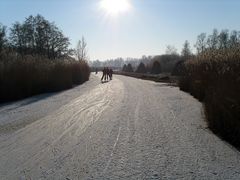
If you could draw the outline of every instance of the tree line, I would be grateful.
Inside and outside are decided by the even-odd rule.
[[[146,65],[142,62],[140,62],[140,63],[137,67],[135,71],[130,63],[126,65],[125,63],[122,69],[123,72],[130,72],[141,73],[145,74],[143,73],[159,74],[163,71],[162,70],[160,63],[158,61],[154,61],[152,65],[151,66],[147,65]]]
[[[197,41],[195,45],[196,51],[197,49],[197,54],[203,53],[204,52],[208,50],[216,50],[221,49],[219,50],[230,49],[235,48],[240,46],[240,31],[235,31],[237,30],[230,31],[226,29],[219,32],[217,29],[214,29],[212,33],[213,34],[207,35],[206,33],[202,33],[197,37]]]
[[[126,59],[119,57],[120,58],[105,60],[106,61],[95,60],[90,62],[90,66],[94,69],[97,68],[106,67],[110,67],[117,70],[121,70],[125,72],[147,73],[158,74],[163,72],[164,73],[171,73],[173,70],[176,64],[177,63],[182,60],[190,57],[194,55],[193,54],[191,50],[190,43],[187,41],[185,41],[181,54],[181,55],[177,53],[177,49],[173,46],[169,45],[166,48],[166,53],[162,55],[150,56],[143,55],[141,58],[126,58]]]
[[[90,69],[87,61],[87,50],[86,48],[87,44],[84,38],[78,41],[76,49],[69,49],[70,42],[68,37],[66,37],[60,29],[52,22],[50,22],[40,15],[33,16],[31,15],[22,22],[16,22],[9,28],[0,24],[0,103],[19,99],[42,93],[53,92],[66,89],[82,83],[89,79]],[[77,59],[73,58],[74,54]]]
[[[34,16],[30,15],[30,16],[26,18],[24,22],[20,23],[21,22],[15,22],[10,29],[10,33],[8,39],[6,36],[6,27],[1,25],[0,29],[1,33],[0,40],[0,50],[3,50],[4,47],[12,50],[18,53],[22,56],[27,55],[38,55],[46,57],[50,59],[54,59],[63,57],[72,53],[68,48],[70,44],[69,38],[65,36],[59,28],[55,24],[50,22],[40,15]]]
[[[197,36],[196,43],[192,46],[196,49],[196,53],[193,53],[191,46],[188,40],[183,43],[183,47],[180,53],[178,53],[176,48],[170,44],[166,48],[165,54],[161,55],[149,56],[145,56],[145,55],[140,58],[119,58],[102,61],[96,60],[91,62],[91,67],[105,67],[103,66],[111,67],[128,72],[140,72],[144,73],[146,72],[150,73],[154,72],[155,73],[163,72],[169,73],[173,73],[173,75],[182,75],[181,69],[183,68],[183,63],[188,59],[192,59],[197,55],[205,51],[209,50],[224,49],[231,48],[239,46],[240,38],[240,32],[235,30],[231,31],[227,30],[223,30],[219,31],[215,28],[212,33],[213,34],[207,35],[207,33],[202,33]],[[155,70],[159,68],[156,68],[153,72],[152,69],[155,61],[159,62],[161,67],[159,71]]]

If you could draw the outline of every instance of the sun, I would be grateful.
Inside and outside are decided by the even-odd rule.
[[[128,12],[131,7],[129,0],[102,0],[100,3],[100,7],[108,14],[113,16],[118,15],[121,13]]]

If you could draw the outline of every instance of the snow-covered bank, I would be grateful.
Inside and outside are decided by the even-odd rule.
[[[39,95],[15,102],[4,104],[0,104],[0,137],[4,133],[8,133],[14,131],[23,127],[53,112],[77,97],[80,96],[96,86],[99,82],[99,79],[95,76],[91,76],[89,81],[81,85],[69,90],[59,92]]]

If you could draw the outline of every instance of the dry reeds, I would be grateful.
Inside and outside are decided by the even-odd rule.
[[[20,99],[41,93],[53,92],[63,90],[71,87],[75,84],[81,84],[89,79],[90,71],[89,67],[87,63],[83,61],[65,60],[52,60],[46,59],[39,57],[34,57],[30,56],[18,57],[13,55],[9,55],[5,57],[2,57],[0,63],[0,102],[3,102]]]
[[[205,110],[209,127],[217,134],[234,145],[240,148],[240,53],[239,48],[224,49],[208,50],[200,54],[193,59],[185,62],[185,74],[181,79],[179,83],[180,89],[190,92],[192,95],[203,102],[205,106]]]

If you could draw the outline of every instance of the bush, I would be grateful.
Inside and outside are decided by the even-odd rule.
[[[175,54],[166,54],[164,55],[156,56],[152,58],[152,64],[157,61],[158,62],[160,63],[161,67],[161,72],[159,73],[171,73],[176,63],[181,60],[181,57],[179,55]]]
[[[129,63],[128,65],[124,64],[122,71],[125,72],[133,72],[133,69],[131,64]]]
[[[158,61],[154,61],[151,71],[151,74],[160,74],[161,72],[161,66],[159,62]]]
[[[186,61],[182,60],[178,62],[177,62],[171,74],[174,76],[183,76],[185,71],[184,67],[185,69],[184,62]]]
[[[86,62],[81,62],[70,60],[51,60],[38,57],[24,56],[23,58],[11,55],[0,58],[0,102],[4,102],[24,98],[41,93],[53,92],[63,90],[71,87],[75,84],[80,84],[88,80],[90,74],[90,70]]]
[[[127,65],[125,63],[122,69],[123,72],[126,72],[127,70]]]
[[[234,145],[240,147],[240,77],[240,53],[237,47],[236,49],[228,49],[208,50],[189,61],[185,62],[185,71],[184,75],[180,80],[179,85],[182,90],[190,92],[193,96],[204,102],[207,119],[209,127],[216,133]]]
[[[137,68],[136,73],[147,73],[147,71],[144,63],[141,62]]]

